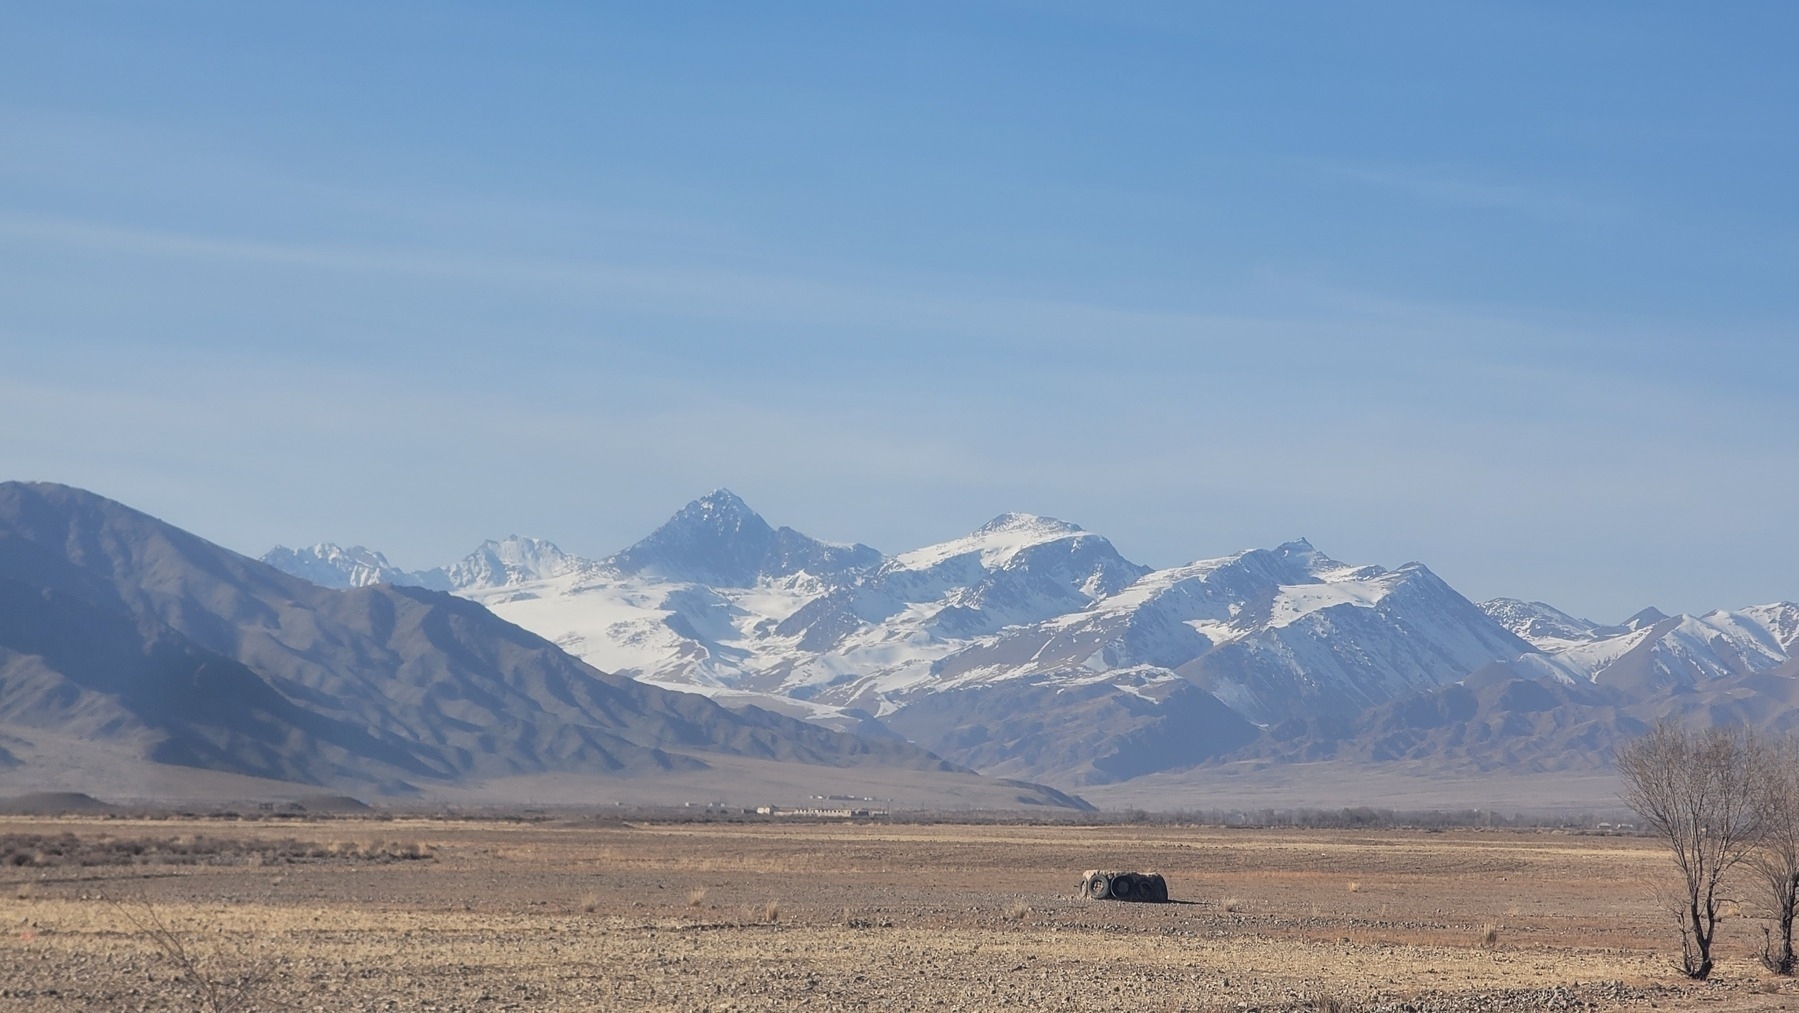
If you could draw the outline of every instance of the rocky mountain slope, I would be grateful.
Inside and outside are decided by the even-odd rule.
[[[875,766],[920,771],[953,771],[953,765],[896,739],[868,740],[755,708],[726,709],[711,700],[600,672],[467,599],[416,587],[382,584],[333,590],[238,555],[117,503],[62,485],[0,483],[0,725],[10,745],[41,735],[128,746],[147,760],[306,783],[391,787],[554,772],[626,775],[704,768],[713,756],[831,766]],[[537,578],[563,564],[542,546],[518,555],[498,548],[462,572],[472,582]],[[346,553],[328,557],[364,577],[381,571],[378,555]]]
[[[1297,762],[1344,760],[1370,762],[1413,761],[1466,771],[1523,773],[1607,770],[1616,745],[1664,720],[1683,724],[1746,726],[1779,733],[1799,731],[1799,607],[1787,602],[1689,617],[1647,608],[1617,625],[1604,625],[1575,617],[1540,602],[1498,599],[1481,603],[1481,609],[1534,646],[1540,653],[1482,667],[1455,683],[1358,711],[1310,716],[1276,723],[1236,757]]]

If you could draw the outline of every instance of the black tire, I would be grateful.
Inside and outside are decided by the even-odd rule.
[[[1166,903],[1169,899],[1165,878],[1158,873],[1148,877],[1151,888],[1150,901],[1158,903]]]
[[[1110,896],[1113,884],[1111,877],[1104,875],[1095,875],[1087,884],[1087,895],[1094,899],[1105,899]]]
[[[1134,893],[1136,876],[1124,875],[1113,880],[1111,888],[1111,894],[1115,899],[1122,900],[1132,899]]]

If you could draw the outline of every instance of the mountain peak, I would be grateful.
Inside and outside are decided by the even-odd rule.
[[[1669,616],[1653,605],[1638,612],[1627,619],[1621,624],[1625,629],[1636,630],[1667,620]]]
[[[1513,633],[1541,650],[1551,650],[1593,640],[1599,628],[1596,623],[1575,617],[1543,602],[1501,597],[1478,603],[1478,608]]]
[[[1313,579],[1347,576],[1371,576],[1385,572],[1379,567],[1351,567],[1319,551],[1304,537],[1263,550],[1250,550],[1236,556],[1247,565],[1269,566],[1282,583],[1303,582]]]
[[[1106,540],[1086,532],[1080,526],[1056,519],[1027,513],[1009,512],[998,516],[967,535],[907,552],[895,557],[894,562],[901,568],[918,570],[927,569],[958,558],[977,558],[980,566],[990,569],[1004,565],[1006,561],[1035,546],[1078,541],[1103,545],[1106,553],[1116,554]],[[1127,568],[1135,567],[1121,558],[1117,561]]]
[[[841,546],[821,542],[785,527],[775,530],[737,495],[722,487],[686,505],[646,538],[609,558],[606,563],[618,572],[720,586],[751,586],[763,578],[788,576],[802,571],[820,575],[879,563],[881,555],[865,545]]]
[[[564,555],[558,547],[549,541],[510,533],[505,538],[496,540],[492,539],[485,540],[479,548],[492,551],[511,561],[521,560],[535,554]]]
[[[1078,533],[1084,530],[1080,526],[1054,518],[1021,512],[1007,512],[999,515],[977,529],[975,534],[1020,533],[1054,535]]]
[[[461,590],[498,587],[562,575],[582,566],[582,560],[567,554],[548,541],[512,534],[502,540],[486,540],[471,554],[445,570],[444,574],[451,586]]]
[[[657,531],[663,531],[671,528],[698,526],[721,532],[773,532],[766,521],[739,496],[727,489],[721,487],[685,505]]]
[[[345,547],[333,542],[321,542],[302,549],[294,549],[278,546],[263,555],[261,561],[285,572],[323,586],[340,589],[367,586],[382,583],[407,583],[411,575],[392,565],[382,553],[359,545]]]

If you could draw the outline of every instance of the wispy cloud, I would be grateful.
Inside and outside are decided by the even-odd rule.
[[[1549,220],[1567,221],[1574,220],[1594,221],[1624,217],[1625,209],[1617,204],[1545,186],[1498,181],[1452,166],[1413,166],[1332,163],[1329,168],[1333,175],[1406,194],[1424,203],[1445,206],[1513,212]]]
[[[1266,337],[1292,315],[1105,304],[1075,299],[1019,297],[986,293],[979,279],[908,276],[845,276],[827,271],[772,273],[715,268],[693,263],[649,266],[636,262],[567,258],[528,258],[459,251],[239,238],[0,211],[0,238],[101,254],[143,258],[199,260],[337,274],[403,277],[436,282],[479,284],[501,290],[552,292],[569,301],[648,306],[679,317],[833,325],[878,323],[884,330],[914,329],[916,341],[948,333],[964,344],[971,336],[1032,346],[1151,343],[1207,336]]]

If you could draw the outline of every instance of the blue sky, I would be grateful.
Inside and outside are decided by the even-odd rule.
[[[1531,596],[1607,620],[1649,604],[1694,611],[1798,596],[1799,147],[1798,7],[1788,4],[1079,4],[1018,2],[932,4],[14,4],[0,10],[0,475],[83,484],[246,552],[325,539],[370,544],[411,567],[447,562],[486,537],[529,532],[591,555],[634,541],[693,495],[728,485],[777,523],[895,551],[955,535],[1006,509],[1055,514],[1109,535],[1126,555],[1159,566],[1302,536],[1352,562],[1423,560],[1471,596]]]

